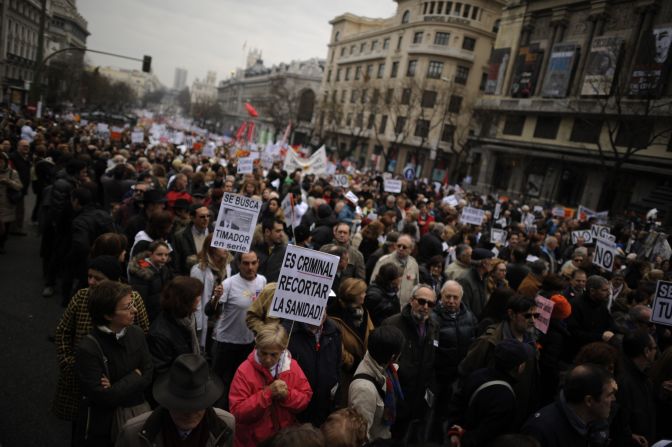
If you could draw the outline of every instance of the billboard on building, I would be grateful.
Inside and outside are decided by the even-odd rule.
[[[598,37],[593,40],[588,58],[581,91],[581,95],[588,96],[608,96],[611,92],[614,81],[620,62],[623,46],[623,39],[619,37]]]
[[[502,86],[510,57],[511,48],[501,48],[499,49],[494,49],[492,52],[489,64],[488,76],[485,87],[485,93],[488,94],[500,95],[502,92]]]
[[[575,44],[557,44],[553,46],[541,93],[543,97],[558,98],[562,98],[567,96],[571,82],[579,49],[579,46]]]
[[[540,49],[538,44],[532,44],[532,45],[520,47],[515,62],[513,80],[511,88],[511,96],[526,98],[533,95],[536,87],[542,62],[543,61],[544,51]]]
[[[668,25],[654,28],[648,33],[646,33],[637,52],[636,60],[630,77],[629,88],[629,94],[634,96],[657,97],[661,95],[672,57],[670,46],[672,42],[672,25]]]

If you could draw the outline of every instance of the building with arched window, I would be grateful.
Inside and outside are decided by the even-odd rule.
[[[289,139],[292,144],[308,144],[313,132],[315,103],[322,78],[325,61],[316,58],[302,61],[293,61],[288,64],[282,63],[269,68],[264,65],[259,51],[253,49],[249,54],[246,68],[239,70],[230,78],[219,83],[218,98],[225,115],[223,124],[226,131],[233,133],[245,121],[251,120],[245,108],[246,101],[252,104],[259,113],[259,117],[254,119],[257,135],[256,140],[262,144],[280,137],[291,121],[292,133]]]
[[[427,1],[423,0],[396,0],[397,10],[394,16],[386,18],[365,18],[346,13],[331,20],[332,30],[321,91],[318,98],[317,127],[322,140],[342,158],[348,158],[360,165],[398,173],[408,166],[415,167],[416,176],[441,181],[453,176],[462,178],[469,173],[466,153],[470,134],[476,126],[472,115],[473,103],[483,90],[487,78],[488,62],[502,10],[507,2],[499,0]]]

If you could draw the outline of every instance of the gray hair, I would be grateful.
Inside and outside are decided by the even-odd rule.
[[[435,222],[432,227],[431,231],[432,233],[440,238],[442,235],[445,228],[444,224],[439,222]]]
[[[454,280],[447,280],[443,285],[441,289],[441,293],[443,294],[443,293],[447,287],[452,286],[457,286],[459,290],[459,295],[462,299],[464,292],[462,285],[458,282]]]
[[[605,278],[601,276],[597,275],[592,275],[587,279],[586,284],[586,286],[585,286],[587,290],[596,289],[600,288],[608,284],[608,280]]]
[[[434,290],[430,285],[422,283],[421,283],[417,285],[412,289],[411,298],[415,298],[416,293],[420,290],[424,288],[430,290],[436,299],[436,294]]]

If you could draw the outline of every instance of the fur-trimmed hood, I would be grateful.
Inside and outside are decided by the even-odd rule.
[[[151,279],[160,269],[153,265],[149,260],[150,252],[148,251],[144,251],[133,257],[128,266],[129,275],[133,275],[145,280]]]

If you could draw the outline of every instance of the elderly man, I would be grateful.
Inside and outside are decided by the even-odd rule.
[[[447,267],[444,272],[447,279],[455,280],[469,271],[473,249],[468,244],[458,244],[455,251],[456,260]]]
[[[396,251],[380,258],[374,268],[371,278],[375,279],[381,266],[388,263],[393,263],[402,269],[403,274],[399,291],[399,295],[400,303],[402,308],[409,303],[412,293],[413,287],[419,283],[419,267],[416,260],[411,255],[414,244],[413,239],[407,235],[400,235],[396,244]]]
[[[493,267],[491,260],[493,257],[493,253],[486,249],[478,248],[473,250],[470,270],[456,280],[463,286],[464,292],[463,300],[469,309],[478,317],[481,313],[487,301],[486,285],[488,274],[492,271]]]
[[[548,263],[549,267],[549,273],[558,273],[558,263],[555,255],[555,251],[558,246],[558,241],[554,236],[549,236],[545,238],[544,244],[541,248],[540,259],[544,260]]]
[[[174,240],[175,260],[177,271],[180,275],[189,275],[192,264],[188,264],[187,260],[190,256],[194,256],[201,251],[205,239],[211,231],[210,227],[211,217],[210,210],[205,206],[192,206],[190,210],[191,222],[182,230],[174,235]]]
[[[431,316],[431,312],[436,303],[436,297],[432,288],[427,285],[421,284],[414,287],[411,293],[410,300],[402,309],[401,313],[390,317],[383,321],[382,326],[394,326],[401,330],[406,340],[398,360],[399,368],[399,379],[404,397],[403,401],[397,401],[397,418],[392,430],[394,437],[404,436],[409,423],[414,419],[422,420],[429,405],[433,405],[433,398],[429,397],[434,395],[434,371],[435,349],[437,344],[438,328],[436,322]]]
[[[333,234],[334,236],[333,243],[343,247],[348,251],[348,268],[345,274],[345,277],[351,277],[359,279],[365,279],[366,274],[366,270],[363,256],[360,251],[351,245],[350,240],[350,225],[345,222],[340,222],[333,227]]]

